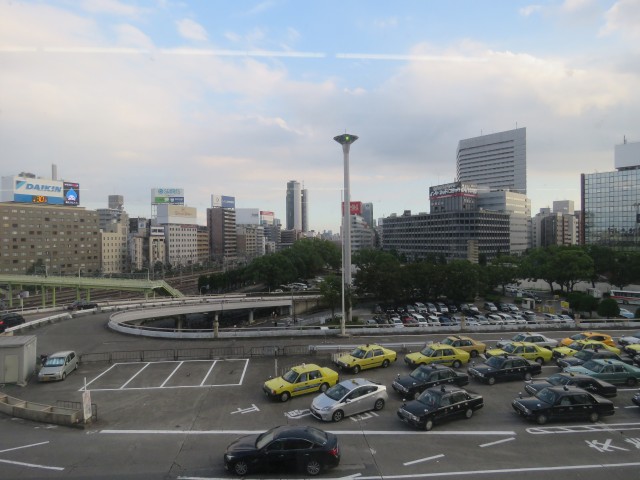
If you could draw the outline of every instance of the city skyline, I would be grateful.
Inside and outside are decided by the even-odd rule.
[[[558,200],[573,200],[579,209],[580,174],[613,170],[614,145],[640,141],[640,112],[637,28],[640,6],[637,0],[513,2],[490,1],[430,2],[310,2],[301,10],[288,0],[223,2],[99,1],[15,1],[0,4],[0,90],[6,93],[0,105],[1,177],[28,172],[47,179],[54,163],[60,178],[81,184],[81,206],[91,209],[105,208],[109,195],[123,195],[124,207],[131,216],[150,216],[149,189],[160,187],[185,188],[185,205],[197,208],[201,225],[214,192],[235,197],[237,207],[271,211],[285,221],[286,181],[296,177],[309,192],[308,230],[339,232],[342,194],[342,153],[332,138],[347,130],[361,138],[351,151],[351,199],[373,204],[376,219],[407,210],[428,211],[428,187],[455,181],[456,151],[459,140],[526,127],[527,131],[527,196],[532,200],[532,214]]]

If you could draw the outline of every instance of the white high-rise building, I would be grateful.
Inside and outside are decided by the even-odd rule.
[[[526,195],[526,128],[518,128],[513,130],[466,139],[459,141],[457,152],[457,181],[485,186],[489,186],[492,191],[509,190]]]
[[[302,231],[303,224],[302,201],[302,195],[301,184],[294,180],[287,182],[286,201],[286,230],[293,230]]]

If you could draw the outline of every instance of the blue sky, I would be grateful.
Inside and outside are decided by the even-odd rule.
[[[150,189],[158,187],[184,187],[187,205],[198,208],[202,225],[211,194],[236,196],[236,206],[271,210],[284,221],[286,182],[300,180],[310,192],[310,228],[338,230],[343,179],[341,148],[332,138],[346,130],[360,137],[351,150],[351,199],[373,203],[376,218],[395,213],[428,211],[428,186],[454,181],[456,145],[460,139],[526,126],[528,191],[534,213],[556,200],[574,200],[579,209],[579,174],[613,170],[613,145],[640,139],[640,0],[564,0],[537,2],[489,0],[459,1],[228,1],[0,0],[0,176],[27,171],[46,178],[56,163],[59,177],[80,182],[83,207],[104,208],[109,194],[123,194],[130,215],[149,216]]]

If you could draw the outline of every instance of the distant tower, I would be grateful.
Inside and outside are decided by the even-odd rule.
[[[109,209],[120,210],[120,211],[124,210],[124,197],[121,195],[109,195],[108,198],[108,207]]]
[[[513,130],[486,135],[459,141],[457,152],[457,181],[485,186],[489,186],[492,191],[503,190],[509,190],[517,193],[526,194],[526,128],[517,128]]]
[[[302,232],[309,232],[308,217],[308,209],[309,195],[307,189],[303,188],[301,191],[301,204],[302,226]]]
[[[295,230],[302,231],[303,224],[302,215],[302,197],[301,186],[299,182],[292,180],[287,183],[286,202],[286,230]]]

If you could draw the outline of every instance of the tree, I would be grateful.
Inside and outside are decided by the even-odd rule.
[[[478,292],[480,273],[480,267],[471,263],[466,260],[454,260],[443,267],[444,273],[442,277],[442,293],[448,298],[455,301],[468,301],[474,299]]]
[[[492,291],[499,286],[502,288],[502,294],[505,295],[506,286],[510,284],[516,283],[520,275],[520,260],[513,256],[504,255],[496,258],[491,262],[491,264],[484,267],[485,272],[484,276],[486,291]]]
[[[583,292],[572,292],[567,297],[571,309],[575,312],[588,313],[591,317],[591,313],[597,309],[600,302],[599,299],[589,295]]]
[[[353,262],[357,268],[354,280],[354,286],[358,295],[369,294],[384,301],[395,301],[400,296],[401,290],[401,267],[400,263],[396,257],[386,252],[368,249],[355,252],[353,258]]]
[[[327,275],[319,285],[320,293],[322,298],[322,302],[331,308],[331,319],[335,318],[335,311],[337,307],[341,305],[342,293],[342,281],[337,275]]]
[[[597,309],[598,315],[605,318],[614,318],[618,317],[620,313],[620,309],[618,303],[614,299],[608,298],[604,298],[600,303]]]
[[[635,283],[640,280],[640,255],[635,252],[628,252],[614,252],[614,261],[610,264],[609,280],[611,284],[621,289],[630,284]]]
[[[571,292],[576,284],[580,281],[584,280],[588,280],[593,277],[594,267],[593,259],[580,247],[569,246],[565,246],[552,250],[551,264],[552,274],[555,278],[555,282],[560,286],[563,291],[566,287],[566,292]]]

